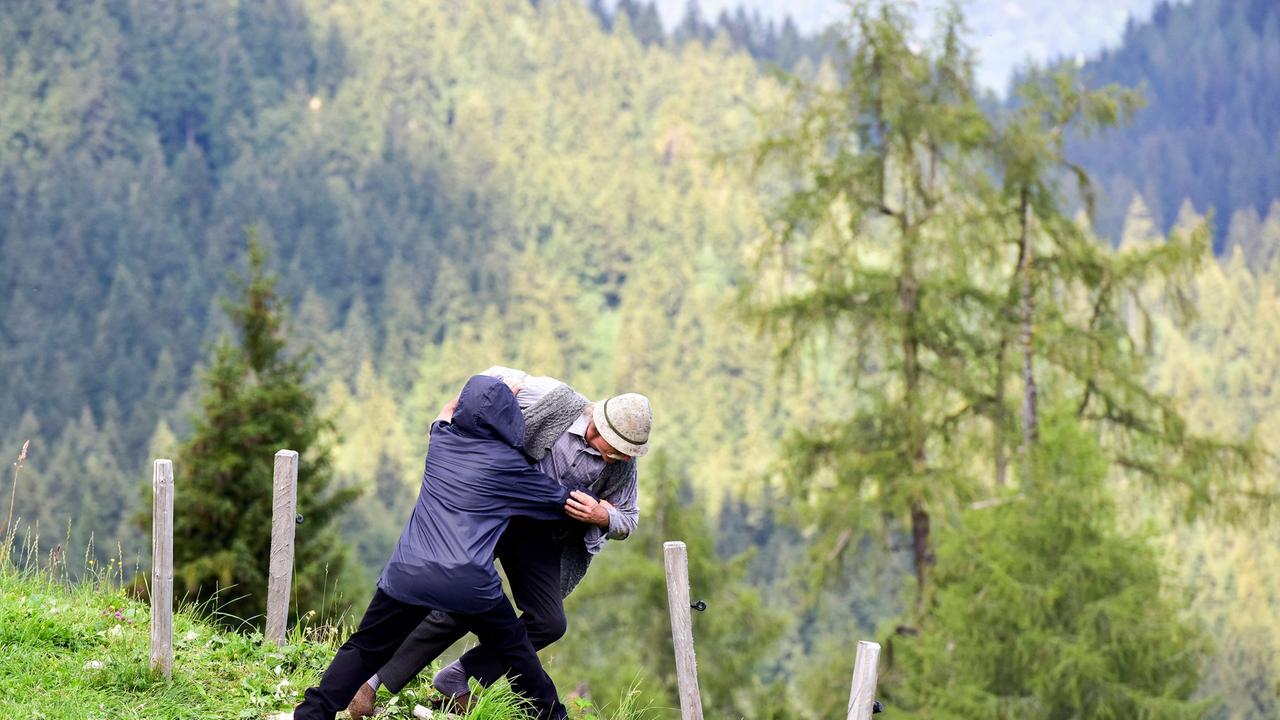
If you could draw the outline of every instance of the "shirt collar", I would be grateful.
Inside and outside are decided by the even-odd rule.
[[[589,422],[589,417],[584,413],[577,418],[569,427],[567,432],[580,439],[582,445],[582,449],[589,453],[597,456],[601,456],[599,452],[591,444],[587,442],[585,437]]]

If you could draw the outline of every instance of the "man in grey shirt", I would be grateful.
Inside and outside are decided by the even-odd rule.
[[[559,380],[495,365],[482,374],[502,378],[514,391],[526,424],[524,450],[538,468],[572,492],[564,510],[571,520],[555,521],[515,518],[501,537],[496,554],[502,565],[533,647],[538,651],[562,637],[568,625],[562,602],[585,573],[590,562],[607,541],[627,538],[638,524],[637,475],[633,459],[646,453],[652,418],[648,399],[632,392],[592,404]],[[353,719],[373,713],[376,688],[380,684],[397,693],[428,664],[466,633],[450,615],[436,612],[428,616],[404,641],[394,657],[359,690],[348,709]],[[432,685],[464,709],[469,701],[468,677],[474,677],[484,686],[500,678],[505,669],[500,656],[480,644],[437,673]]]

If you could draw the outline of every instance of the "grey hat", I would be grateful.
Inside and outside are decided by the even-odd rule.
[[[624,393],[593,404],[593,421],[598,432],[615,449],[634,458],[642,456],[648,452],[648,440],[652,422],[652,413],[648,397],[635,393]]]

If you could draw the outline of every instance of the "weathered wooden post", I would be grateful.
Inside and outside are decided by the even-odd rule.
[[[868,641],[858,641],[848,711],[847,720],[870,720],[875,702],[878,672],[877,668],[881,645]]]
[[[174,656],[172,636],[173,593],[173,466],[169,459],[157,459],[153,467],[153,567],[151,587],[151,631],[150,666],[153,671],[158,667],[166,678],[171,677]]]
[[[296,496],[298,452],[290,450],[280,450],[275,454],[272,526],[265,640],[278,645],[284,645],[288,614],[291,587],[296,517]]]
[[[698,682],[691,624],[691,611],[686,544],[679,541],[664,542],[664,556],[668,595],[682,720],[702,720],[703,716]]]

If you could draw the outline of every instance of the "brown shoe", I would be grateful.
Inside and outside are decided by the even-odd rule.
[[[372,716],[375,712],[375,704],[376,692],[366,683],[362,683],[359,689],[347,708],[347,710],[352,720],[362,720],[367,717]]]

